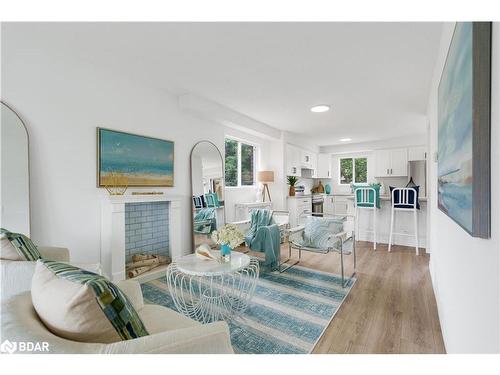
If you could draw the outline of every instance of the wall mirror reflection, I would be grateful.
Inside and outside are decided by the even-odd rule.
[[[215,244],[211,238],[211,233],[225,224],[224,199],[224,183],[223,160],[220,152],[216,145],[208,141],[200,141],[192,148],[191,154],[192,206],[193,230],[193,243],[195,248],[205,243],[214,248]]]
[[[27,130],[23,122],[16,112],[3,102],[1,102],[1,171],[2,175],[1,189],[2,193],[1,200],[1,223],[2,227],[12,232],[25,234],[30,237],[30,204],[29,181],[29,143]]]

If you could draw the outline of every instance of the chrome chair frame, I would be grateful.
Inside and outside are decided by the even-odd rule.
[[[348,285],[348,281],[356,274],[356,217],[352,215],[336,215],[332,216],[322,216],[325,217],[349,217],[353,218],[353,226],[350,237],[348,234],[350,232],[345,230],[339,233],[332,235],[332,238],[336,238],[340,239],[340,249],[332,246],[324,249],[316,248],[312,251],[310,247],[298,246],[289,242],[289,257],[283,261],[280,260],[278,268],[279,272],[282,273],[299,263],[301,259],[301,251],[307,251],[324,254],[331,252],[340,253],[341,261],[341,269],[342,287],[344,288]],[[343,247],[345,243],[351,239],[353,243],[352,255],[353,253],[353,272],[347,281],[345,280],[344,261],[344,255],[345,255]],[[283,268],[281,267],[291,259],[292,248],[298,250],[298,258],[293,264],[288,264]],[[289,236],[295,235],[305,230],[305,226],[303,225],[289,229]]]

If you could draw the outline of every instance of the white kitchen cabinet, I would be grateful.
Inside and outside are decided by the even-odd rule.
[[[352,215],[353,211],[352,207],[353,203],[352,197],[345,195],[326,195],[324,199],[323,210],[326,215]]]
[[[395,149],[391,151],[391,163],[390,176],[408,176],[408,149]]]
[[[397,149],[379,150],[375,151],[376,164],[375,173],[375,177],[391,177],[407,176],[408,174],[407,168],[408,162],[408,151],[405,147],[404,149]]]
[[[297,226],[301,223],[300,219],[304,217],[306,213],[311,213],[312,207],[312,197],[308,196],[303,197],[297,196],[293,197],[287,197],[287,208],[289,212],[289,221],[292,228]]]
[[[335,208],[334,210],[335,204],[334,199],[336,198],[332,195],[326,195],[324,199],[323,206],[323,210],[326,215],[334,215],[335,213]]]
[[[316,175],[317,178],[331,178],[332,176],[331,168],[332,166],[332,158],[330,154],[326,154],[320,153],[317,158],[317,162]]]
[[[417,146],[415,147],[410,147],[408,150],[408,161],[419,161],[426,160],[427,158],[427,150],[425,146]]]
[[[389,150],[379,150],[375,151],[375,162],[376,166],[375,171],[375,176],[378,177],[385,177],[390,175],[391,161],[391,155]]]
[[[300,177],[301,173],[301,165],[302,151],[298,147],[288,144],[287,144],[285,148],[286,152],[286,164],[287,168],[286,173],[287,176],[295,176]]]
[[[312,153],[311,156],[311,162],[312,176],[313,178],[317,178],[317,174],[318,158],[318,154],[314,153]]]
[[[349,200],[347,196],[335,196],[334,205],[334,214],[337,215],[345,215],[349,213],[349,205],[351,201]]]
[[[301,167],[309,169],[312,169],[313,165],[313,163],[314,153],[310,151],[306,150],[301,150]]]

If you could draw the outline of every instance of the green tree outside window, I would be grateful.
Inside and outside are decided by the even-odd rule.
[[[367,158],[341,158],[339,164],[340,168],[339,175],[339,184],[363,183],[367,183]]]
[[[255,184],[255,146],[251,145],[231,139],[225,139],[225,183],[227,187],[247,186],[251,186]],[[238,180],[241,175],[241,181]]]

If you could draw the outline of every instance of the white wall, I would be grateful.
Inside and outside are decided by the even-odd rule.
[[[79,262],[98,262],[100,258],[100,197],[106,192],[96,188],[96,127],[101,126],[175,141],[175,187],[163,189],[169,194],[183,195],[185,207],[182,220],[184,252],[190,251],[190,203],[189,156],[192,146],[198,141],[204,139],[213,141],[223,151],[224,128],[179,111],[176,98],[169,93],[144,87],[82,62],[67,60],[63,50],[58,54],[38,50],[35,46],[22,44],[8,29],[2,31],[2,99],[16,108],[26,123],[30,136],[31,180],[32,238],[38,244],[70,247],[72,260]]]
[[[500,210],[498,188],[499,184],[500,146],[500,25],[496,22],[493,29],[492,84],[491,152],[492,220],[491,239],[487,240],[472,237],[437,208],[437,164],[430,159],[429,168],[430,221],[431,273],[447,353],[498,353],[500,349],[499,339],[500,333],[500,323],[499,252],[500,248],[499,217]],[[437,88],[455,24],[445,24],[439,56],[437,62],[428,108],[428,114],[430,122],[430,150],[432,156],[437,150]]]

